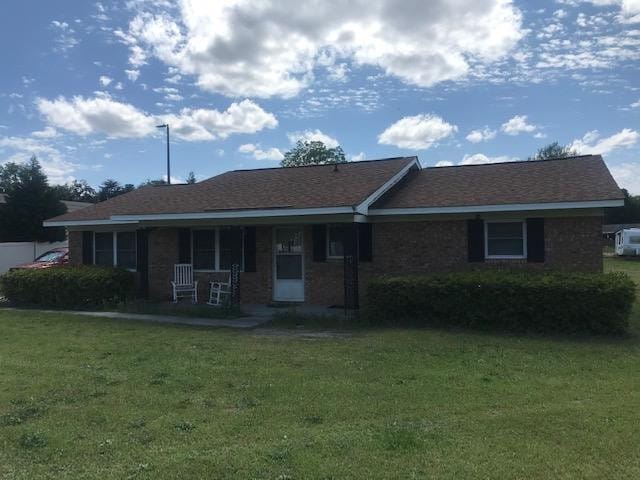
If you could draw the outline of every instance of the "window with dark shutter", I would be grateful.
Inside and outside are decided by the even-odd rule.
[[[544,218],[529,218],[527,221],[527,262],[540,263],[545,261],[545,251]]]
[[[244,232],[244,272],[256,272],[256,227],[245,227]]]
[[[85,265],[89,265],[93,264],[93,231],[82,231],[82,263]]]
[[[467,224],[468,244],[468,262],[483,262],[485,257],[484,238],[484,221],[480,219],[474,219],[472,220],[468,220]]]
[[[327,247],[326,240],[326,225],[321,224],[319,225],[313,225],[312,229],[313,251],[313,262],[322,262],[326,261],[326,251]]]
[[[368,223],[357,223],[358,233],[358,239],[359,261],[364,262],[372,262],[372,224]]]

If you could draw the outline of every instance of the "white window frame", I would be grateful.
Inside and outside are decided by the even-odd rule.
[[[338,255],[338,256],[330,254],[330,228],[343,227],[350,225],[351,224],[342,224],[338,223],[336,224],[327,224],[326,231],[326,259],[341,260],[344,258],[344,255]],[[344,244],[343,246],[343,252],[344,250]]]
[[[195,272],[213,273],[216,272],[230,272],[230,269],[220,269],[220,231],[224,228],[230,228],[223,226],[216,226],[212,227],[191,228],[190,233],[191,259],[192,263],[194,258],[193,231],[214,231],[214,246],[215,250],[214,255],[214,269],[194,269]],[[245,229],[242,227],[242,243],[241,247],[242,251],[242,258],[241,271],[244,271],[244,243]]]
[[[96,265],[96,234],[103,233],[112,233],[112,244],[113,252],[112,267],[118,267],[117,258],[117,233],[130,233],[132,230],[124,230],[122,231],[105,232],[93,231],[93,243],[92,248],[93,260],[93,264]],[[136,268],[126,268],[126,270],[135,272],[137,269],[137,232],[133,231],[136,239],[135,242],[136,264]]]
[[[520,219],[503,219],[499,220],[484,220],[484,247],[485,259],[527,259],[527,224],[526,220]],[[492,224],[495,223],[522,223],[522,233],[523,255],[489,255],[488,224]]]

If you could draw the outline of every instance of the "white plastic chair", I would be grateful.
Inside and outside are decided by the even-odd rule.
[[[171,281],[173,296],[173,302],[177,303],[179,297],[191,297],[193,303],[197,303],[197,288],[198,282],[193,280],[193,268],[191,264],[174,264],[174,280]]]
[[[214,281],[210,283],[209,301],[207,303],[208,305],[217,306],[222,306],[223,295],[230,295],[231,291],[231,274],[230,274],[227,282]]]

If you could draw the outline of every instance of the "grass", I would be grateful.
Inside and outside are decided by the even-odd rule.
[[[640,310],[635,309],[632,335],[625,338],[548,338],[412,329],[355,330],[349,335],[309,338],[288,330],[254,331],[217,330],[123,322],[31,312],[0,312],[0,479],[78,478],[93,479],[219,478],[229,479],[546,478],[640,478],[640,410]],[[627,269],[640,279],[640,263],[606,262],[607,269]]]
[[[620,257],[616,256],[614,257],[604,257],[604,268],[605,272],[621,271],[625,273],[631,277],[640,289],[640,258],[632,257]]]

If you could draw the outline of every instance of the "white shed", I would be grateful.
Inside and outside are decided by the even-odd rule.
[[[635,256],[640,255],[640,228],[630,228],[626,229],[622,229],[616,232],[615,237],[615,251],[617,255],[631,255]]]

